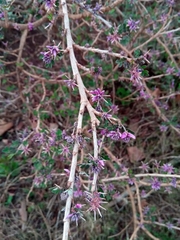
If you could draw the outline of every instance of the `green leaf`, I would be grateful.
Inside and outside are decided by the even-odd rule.
[[[134,51],[134,57],[137,58],[141,56],[142,55],[142,51],[138,49]]]
[[[13,196],[14,195],[8,195],[8,197],[5,203],[6,206],[12,204]]]
[[[49,15],[47,16],[50,22],[51,21],[53,20],[53,13],[49,13]]]

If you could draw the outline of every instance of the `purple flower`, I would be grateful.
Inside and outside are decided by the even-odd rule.
[[[167,20],[167,14],[163,13],[160,18],[161,18],[161,21],[164,22]]]
[[[28,145],[24,146],[26,145],[21,145],[19,149],[19,150],[23,151],[20,153],[25,155],[25,156],[29,155],[32,151],[32,149],[28,147],[30,146]]]
[[[111,108],[112,114],[117,114],[119,110],[119,107],[118,106],[113,104],[112,106],[111,104]]]
[[[56,59],[58,53],[60,52],[59,47],[60,46],[47,46],[45,47],[49,50],[46,52],[41,52],[42,58],[45,63],[45,64],[49,64],[54,60]]]
[[[168,110],[169,107],[167,103],[164,103],[162,106],[163,109]]]
[[[76,198],[83,196],[83,194],[82,190],[79,189],[73,192],[73,196]]]
[[[173,0],[167,0],[167,5],[168,3],[169,7],[172,7],[175,3],[175,1]]]
[[[66,143],[72,144],[74,142],[74,138],[71,136],[65,136],[65,138],[64,139],[68,142]]]
[[[139,27],[138,25],[140,21],[138,20],[139,21],[135,21],[130,18],[127,22],[127,26],[129,27],[130,31],[130,32],[135,31],[140,28]]]
[[[146,206],[143,210],[143,214],[146,215],[147,215],[150,209],[149,206]]]
[[[163,171],[169,174],[170,174],[174,173],[174,169],[172,165],[170,164],[163,164],[163,166],[161,168]]]
[[[139,168],[143,170],[143,172],[148,172],[149,168],[149,167],[148,163],[141,162],[142,164]]]
[[[100,12],[100,10],[102,6],[103,5],[101,5],[98,3],[97,2],[94,8],[93,7],[93,11],[96,15],[96,13]]]
[[[107,41],[111,43],[111,44],[117,41],[120,41],[122,39],[118,33],[118,32],[116,29],[113,34],[107,36]]]
[[[86,142],[85,138],[81,135],[79,134],[76,139],[79,145],[79,146],[81,149],[85,147],[86,143]]]
[[[112,197],[114,199],[118,198],[120,195],[120,194],[121,193],[117,192],[113,194]]]
[[[46,154],[49,154],[50,156],[51,152],[51,146],[48,145],[50,144],[45,143],[43,147],[42,148],[42,152]]]
[[[70,153],[69,147],[65,146],[62,144],[61,143],[62,149],[62,150],[61,154],[66,157],[68,157],[68,156]]]
[[[166,132],[168,128],[169,127],[165,125],[161,125],[160,128],[161,132]]]
[[[13,25],[14,29],[19,30],[20,30],[20,29],[17,23],[14,23]]]
[[[56,134],[55,130],[52,130],[50,134],[51,136],[50,135],[48,143],[50,146],[54,146],[56,143]]]
[[[71,220],[69,221],[76,222],[76,226],[78,226],[78,222],[81,218],[82,219],[85,221],[85,219],[83,217],[82,213],[78,211],[77,212],[74,210],[73,209],[73,213],[69,214],[66,218]]]
[[[93,90],[90,91],[90,92],[92,95],[92,102],[98,102],[102,100],[104,100],[105,93],[104,95],[105,91],[98,88],[99,89]]]
[[[130,133],[125,131],[125,133],[124,131],[121,135],[121,139],[125,142],[129,142],[131,138],[134,139],[136,139],[135,135],[134,135]]]
[[[38,187],[44,180],[43,176],[39,176],[35,177],[33,181],[35,186],[37,186]]]
[[[102,114],[102,118],[106,120],[110,119],[112,116],[112,115],[105,112]]]
[[[175,85],[175,83],[174,78],[171,82],[170,87],[172,89],[174,89]]]
[[[4,18],[4,12],[1,12],[0,15],[0,19],[3,18]]]
[[[141,76],[142,70],[137,67],[136,65],[135,67],[134,67],[130,70],[131,78],[130,76],[130,81],[132,81],[133,85],[141,89],[142,88],[142,84],[141,80],[142,78]]]
[[[180,77],[180,70],[179,68],[176,74],[176,76]]]
[[[168,186],[166,187],[165,188],[165,193],[166,191],[169,195],[170,194],[172,193],[171,189],[172,188]]]
[[[160,161],[159,163],[156,159],[155,162],[153,164],[157,170],[158,169],[160,168]]]
[[[88,211],[93,211],[94,213],[94,217],[96,220],[96,213],[97,211],[102,218],[102,216],[100,210],[100,208],[105,210],[100,204],[104,202],[102,200],[104,199],[101,198],[99,193],[97,192],[93,192],[92,194],[87,192],[86,193],[86,199],[89,203],[90,205],[90,209],[89,207]]]
[[[8,46],[8,41],[4,42],[2,40],[2,44],[6,47]]]
[[[168,39],[172,39],[173,37],[173,33],[171,32],[169,33],[167,33],[167,37]],[[174,71],[174,68],[170,68],[173,69]]]
[[[66,169],[64,169],[65,172],[67,177],[69,177],[70,173],[70,170]]]
[[[56,59],[58,52],[59,54],[59,46],[54,46],[56,45],[52,46],[46,46],[46,47],[49,51],[55,60],[55,57]]]
[[[128,169],[125,165],[121,165],[122,173],[123,174],[128,174],[129,168]]]
[[[110,191],[113,191],[115,189],[114,185],[110,183],[108,187],[109,192]]]
[[[142,198],[146,196],[146,191],[144,190],[141,191],[141,196]]]
[[[41,52],[42,56],[43,54],[43,58],[42,58],[44,63],[46,64],[50,64],[53,59],[52,58],[51,54],[48,52]]]
[[[172,178],[171,184],[175,189],[177,186],[177,184],[175,176],[174,178]]]
[[[168,67],[166,71],[167,74],[173,74],[174,72],[174,68],[172,67]]]
[[[46,8],[47,12],[53,10],[56,5],[55,4],[56,0],[45,0],[45,10]]]
[[[33,23],[29,22],[28,24],[28,28],[30,31],[33,30]]]
[[[64,82],[68,87],[73,89],[74,91],[74,87],[77,87],[77,85],[75,81],[75,80],[70,79],[68,80],[63,80]]]
[[[81,209],[83,205],[81,204],[76,204],[74,207],[74,208]]]
[[[166,225],[169,231],[170,230],[173,228],[173,224],[169,222],[166,224]]]
[[[106,136],[108,132],[108,130],[106,129],[102,129],[100,133],[101,135]]]
[[[99,173],[103,168],[104,170],[105,163],[104,165],[104,160],[103,159],[95,158],[90,154],[89,153],[90,159],[90,163],[92,168],[92,172],[97,173]]]
[[[35,142],[40,142],[38,143],[43,144],[45,141],[45,137],[44,133],[40,133],[38,132],[34,134],[33,140],[35,140]]]
[[[129,178],[128,181],[129,185],[134,185],[134,179],[133,178]]]
[[[151,185],[152,189],[154,189],[156,191],[160,189],[161,188],[161,184],[156,177],[152,180]]]
[[[52,180],[52,176],[53,175],[50,174],[46,175],[46,179],[47,181],[51,181]]]
[[[100,75],[102,72],[102,67],[98,67],[96,68],[92,68],[93,73],[97,79],[98,75]]]
[[[150,98],[149,94],[146,93],[144,89],[141,89],[140,92],[140,97],[144,98],[145,99],[149,99]]]
[[[116,131],[109,131],[109,132],[106,136],[112,139],[113,140],[117,141],[121,139],[121,135],[122,135],[119,130],[118,128]]]

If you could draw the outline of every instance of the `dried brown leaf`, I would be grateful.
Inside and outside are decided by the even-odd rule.
[[[131,147],[128,147],[127,150],[129,158],[132,163],[142,160],[144,157],[145,159],[145,155],[143,149],[144,148],[138,148],[135,146]]]
[[[8,123],[3,120],[0,119],[0,136],[1,136],[7,131],[13,127],[13,122],[10,122]]]

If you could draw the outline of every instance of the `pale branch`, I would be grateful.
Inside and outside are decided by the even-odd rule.
[[[85,107],[87,107],[89,113],[91,118],[92,128],[94,129],[97,124],[98,126],[99,122],[99,121],[96,117],[93,111],[93,109],[88,100],[83,82],[77,65],[77,61],[75,57],[73,46],[73,42],[71,34],[69,19],[68,15],[68,11],[66,3],[66,0],[61,0],[61,4],[64,17],[64,27],[66,32],[67,48],[69,52],[70,62],[74,77],[76,79],[78,87],[81,100],[81,104],[78,117],[78,120],[76,132],[76,138],[73,151],[72,163],[71,164],[70,174],[68,182],[68,186],[70,190],[70,192],[66,202],[65,212],[64,219],[63,240],[67,240],[68,238],[69,231],[70,227],[70,224],[68,216],[70,213],[71,206],[73,195],[73,189],[75,176],[75,172],[77,164],[78,153],[79,147],[78,140],[77,138],[79,133],[81,132],[82,126],[83,115]]]
[[[94,159],[97,159],[98,157],[98,146],[97,135],[96,126],[92,126],[93,140],[94,155]],[[93,193],[96,189],[96,185],[98,176],[98,174],[96,171],[93,176],[92,186],[91,190]]]
[[[137,60],[135,59],[129,58],[126,56],[124,56],[118,53],[111,52],[108,50],[103,50],[98,48],[88,47],[82,46],[75,44],[74,43],[74,47],[76,47],[76,48],[81,50],[88,51],[96,53],[109,55],[115,57],[122,59],[124,59],[128,61],[128,62],[132,62],[133,60]]]

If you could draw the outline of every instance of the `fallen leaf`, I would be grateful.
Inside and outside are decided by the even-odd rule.
[[[161,96],[160,95],[161,92],[159,88],[155,88],[155,90],[151,92],[151,95],[156,99],[157,99]]]
[[[136,132],[138,130],[140,119],[138,118],[136,119],[131,119],[129,124],[128,127],[131,131]]]
[[[13,127],[13,122],[10,122],[8,123],[3,120],[0,119],[0,136],[1,136],[7,131]]]
[[[132,163],[142,160],[144,157],[145,159],[145,155],[143,149],[144,148],[138,148],[135,146],[131,147],[128,147],[127,150],[129,158]]]

